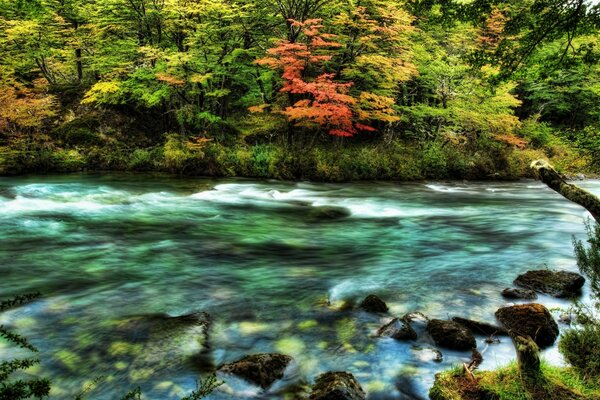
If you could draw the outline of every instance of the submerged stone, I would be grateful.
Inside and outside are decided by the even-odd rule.
[[[311,208],[309,212],[309,218],[316,220],[334,220],[346,218],[352,215],[349,209],[343,207],[327,206],[316,206]]]
[[[531,337],[539,347],[543,348],[553,345],[559,333],[558,325],[554,320],[546,307],[540,304],[531,303],[506,307],[498,309],[495,314],[498,319],[508,330],[520,335]]]
[[[343,372],[328,372],[318,376],[312,390],[310,397],[311,400],[364,400],[367,396],[356,379],[351,373]]]
[[[532,300],[537,299],[537,295],[535,291],[530,289],[507,288],[502,291],[502,296],[508,299],[519,299]]]
[[[437,345],[451,349],[458,350],[470,350],[476,347],[476,341],[471,331],[466,327],[458,323],[451,321],[447,321],[436,319],[431,319],[427,325],[427,331],[433,339]]]
[[[581,275],[577,273],[564,271],[534,270],[518,276],[514,282],[517,285],[537,292],[546,294],[560,298],[571,297],[579,295],[586,279]]]
[[[236,375],[266,390],[276,381],[283,378],[285,370],[292,361],[292,357],[285,355],[272,353],[274,354],[259,354],[246,356],[239,360],[231,363],[222,365],[218,370],[223,373]]]
[[[471,330],[474,334],[487,335],[508,335],[508,331],[504,328],[483,322],[467,319],[459,317],[453,317],[451,320],[462,325],[466,327]]]
[[[360,303],[359,307],[368,312],[375,313],[385,313],[388,311],[388,307],[385,302],[375,295],[370,294]]]

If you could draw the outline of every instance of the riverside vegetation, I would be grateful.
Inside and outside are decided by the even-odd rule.
[[[528,163],[533,159],[549,158],[558,169],[572,173],[597,171],[600,148],[600,94],[599,5],[586,0],[466,1],[415,0],[297,0],[34,0],[26,1],[0,0],[0,174],[17,174],[29,172],[99,170],[166,171],[184,174],[326,180],[456,178],[512,178],[529,175]]]

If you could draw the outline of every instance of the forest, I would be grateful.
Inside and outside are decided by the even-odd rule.
[[[600,0],[0,0],[0,400],[42,399],[107,400],[235,400],[244,398],[298,400],[600,400]]]
[[[598,173],[600,154],[600,57],[599,40],[600,6],[588,0],[537,0],[515,1],[487,0],[352,0],[0,0],[0,173],[7,175],[47,171],[63,172],[108,170],[163,171],[189,175],[234,176],[341,181],[367,179],[416,180],[430,178],[508,179],[531,175],[527,165],[536,158],[550,159],[559,170],[573,175]]]

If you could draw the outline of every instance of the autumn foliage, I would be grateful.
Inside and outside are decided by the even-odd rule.
[[[327,72],[326,63],[332,59],[331,50],[342,46],[336,39],[335,35],[321,33],[322,26],[320,19],[311,19],[303,22],[290,21],[293,27],[300,27],[302,34],[295,43],[286,40],[279,42],[277,46],[267,51],[270,55],[257,61],[259,65],[282,71],[283,86],[280,92],[287,93],[292,105],[281,111],[291,123],[298,127],[317,128],[324,129],[330,134],[336,136],[352,136],[360,131],[375,131],[373,127],[362,121],[357,106],[358,100],[349,93],[354,82],[343,82],[338,80],[335,73]]]

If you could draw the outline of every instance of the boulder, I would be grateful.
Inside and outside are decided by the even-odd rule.
[[[363,309],[368,312],[375,313],[384,313],[388,311],[388,307],[385,302],[375,295],[370,294],[360,303],[359,307]]]
[[[312,400],[362,400],[366,398],[366,395],[362,388],[356,379],[352,374],[345,372],[328,372],[318,376],[312,390],[312,392],[309,398]]]
[[[293,359],[289,356],[280,354],[258,354],[246,356],[239,360],[231,363],[222,365],[218,370],[223,373],[235,375],[259,386],[264,389],[268,389],[274,382],[282,378],[286,369]]]
[[[310,208],[309,215],[310,218],[317,221],[322,220],[335,220],[345,218],[351,216],[351,211],[348,209],[343,207],[327,206],[316,206]]]
[[[474,334],[489,335],[508,335],[508,331],[504,328],[483,322],[467,319],[459,317],[453,317],[451,320],[462,325],[466,327],[471,330]]]
[[[560,298],[571,297],[579,295],[586,279],[581,275],[577,273],[564,271],[534,270],[518,276],[513,282],[518,286]]]
[[[502,291],[502,296],[508,299],[519,299],[532,300],[537,299],[537,295],[535,291],[528,289],[511,288],[507,288]]]
[[[558,327],[547,308],[540,304],[531,303],[506,307],[498,309],[495,314],[498,319],[508,330],[512,336],[517,335],[531,337],[539,347],[543,348],[553,345],[559,333]]]
[[[407,340],[417,340],[417,334],[415,330],[411,327],[409,323],[398,318],[393,318],[390,322],[379,328],[377,332],[377,336],[382,337],[391,337],[394,339],[402,341]]]
[[[466,327],[458,323],[451,321],[447,321],[436,319],[431,319],[427,325],[427,331],[437,345],[451,349],[458,350],[471,350],[472,348],[476,348],[476,341],[471,331]]]

